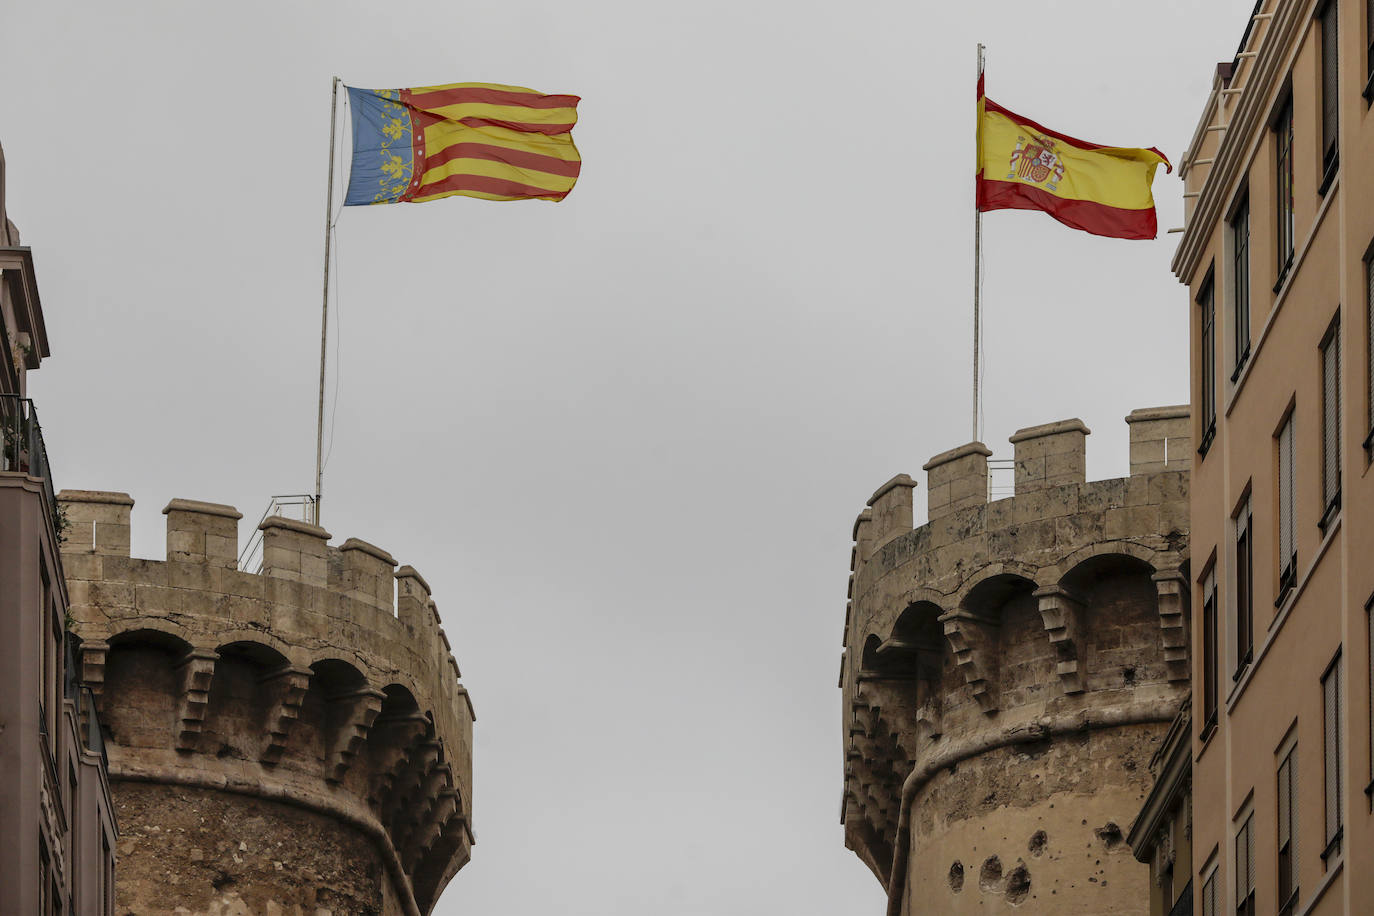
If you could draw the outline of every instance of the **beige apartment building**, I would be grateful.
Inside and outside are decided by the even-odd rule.
[[[1234,61],[1219,66],[1202,117],[1179,169],[1186,183],[1187,221],[1172,268],[1191,293],[1192,433],[1197,446],[1191,487],[1193,692],[1191,714],[1192,810],[1191,873],[1199,914],[1374,913],[1371,715],[1371,601],[1374,597],[1374,396],[1374,112],[1374,4],[1352,0],[1262,0],[1245,25]]]
[[[0,914],[110,916],[114,913],[114,858],[118,836],[112,810],[103,738],[90,691],[78,685],[73,658],[75,638],[68,628],[68,596],[59,549],[63,529],[37,414],[25,390],[26,375],[49,353],[31,249],[20,245],[19,233],[5,213],[5,161],[0,151],[0,325],[4,345],[0,350],[0,838]]]

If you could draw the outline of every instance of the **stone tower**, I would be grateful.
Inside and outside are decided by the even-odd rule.
[[[229,506],[178,499],[166,506],[166,561],[130,559],[130,497],[121,493],[65,491],[58,495],[71,526],[63,551],[82,681],[95,692],[108,747],[111,788],[120,831],[116,885],[118,913],[229,916],[267,914],[418,916],[429,913],[445,885],[470,856],[472,708],[425,579],[378,547],[352,538],[333,548],[323,528],[276,516],[262,522],[262,572],[238,571],[238,512]]]
[[[1151,783],[1146,764],[1188,689],[1186,627],[1188,410],[1183,407],[1134,411],[1130,417],[1130,477],[1086,483],[1084,425],[1076,419],[1025,429],[1013,435],[1015,496],[989,502],[989,449],[975,442],[934,457],[928,464],[929,522],[913,531],[912,478],[901,474],[877,490],[856,523],[840,685],[843,691],[845,775],[842,815],[846,843],[888,888],[890,916],[1017,913],[1130,914],[1148,912],[1148,875],[1122,840]]]

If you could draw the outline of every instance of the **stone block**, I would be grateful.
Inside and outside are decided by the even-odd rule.
[[[321,587],[328,585],[328,541],[331,536],[325,529],[308,523],[273,515],[264,520],[259,527],[263,534],[263,576],[287,579]]]
[[[238,521],[243,517],[233,506],[183,499],[172,499],[162,512],[167,518],[167,559],[214,565],[230,568],[237,567]],[[212,553],[208,548],[212,542],[215,548]]]
[[[1131,475],[1155,473],[1164,470],[1187,470],[1191,464],[1191,420],[1187,404],[1168,407],[1146,408],[1133,411],[1125,418],[1130,430],[1130,471]]]
[[[395,571],[397,599],[397,617],[404,624],[420,633],[431,620],[428,610],[431,592],[428,583],[413,567],[406,565]]]
[[[387,551],[355,538],[349,538],[339,549],[343,559],[343,581],[345,593],[363,603],[393,613],[396,561]]]
[[[913,530],[913,490],[918,484],[907,474],[898,474],[873,493],[867,504],[872,509],[873,535],[875,549],[898,535]]]
[[[1080,419],[1070,419],[1019,430],[1008,439],[1014,445],[1015,491],[1017,495],[1064,484],[1080,484],[1086,482],[1086,449],[1085,440],[1090,431]]]
[[[987,460],[992,452],[981,442],[973,442],[933,457],[922,468],[927,472],[930,494],[928,501],[928,516],[931,521],[970,506],[987,504],[988,477]]]

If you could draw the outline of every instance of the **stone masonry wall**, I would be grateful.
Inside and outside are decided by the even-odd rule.
[[[328,531],[277,516],[263,522],[263,566],[260,574],[237,570],[239,514],[230,506],[175,499],[167,507],[167,559],[146,560],[129,557],[131,499],[125,494],[65,490],[59,497],[73,525],[63,553],[82,680],[97,696],[122,834],[117,885],[121,913],[191,913],[426,914],[470,853],[472,707],[425,579],[376,546],[352,538],[332,547]]]
[[[901,474],[876,492],[856,522],[840,684],[844,694],[845,789],[842,816],[846,842],[889,890],[889,915],[964,913],[1146,913],[1146,873],[1121,840],[1150,783],[1145,764],[1187,690],[1188,656],[1186,620],[1188,409],[1156,408],[1131,414],[1131,477],[1086,482],[1086,427],[1076,419],[1023,429],[1013,436],[1016,496],[989,503],[987,446],[975,442],[936,456],[926,466],[930,488],[927,524],[912,528],[914,479]]]

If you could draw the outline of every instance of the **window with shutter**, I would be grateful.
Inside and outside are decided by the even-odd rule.
[[[1296,581],[1295,506],[1295,463],[1294,416],[1291,412],[1283,425],[1278,436],[1278,457],[1279,585],[1279,596],[1275,604],[1280,604]]]
[[[1340,321],[1337,315],[1321,344],[1323,408],[1323,496],[1324,510],[1320,524],[1323,529],[1339,507],[1341,491],[1340,444],[1340,398],[1339,385],[1340,363]]]
[[[1218,916],[1217,903],[1216,872],[1214,870],[1203,885],[1200,897],[1201,916]]]
[[[1280,916],[1290,916],[1295,912],[1298,900],[1295,795],[1297,788],[1295,772],[1296,753],[1294,747],[1289,749],[1279,766],[1278,773],[1278,847],[1277,862]]]
[[[1250,354],[1249,235],[1249,207],[1248,198],[1241,202],[1230,224],[1233,258],[1232,268],[1233,304],[1232,322],[1234,335],[1233,344],[1234,365],[1231,380],[1236,381]]]
[[[1343,783],[1342,762],[1341,707],[1342,703],[1340,683],[1341,659],[1339,653],[1322,678],[1324,721],[1324,742],[1323,749],[1324,771],[1324,810],[1326,843],[1321,858],[1329,867],[1332,857],[1340,856],[1343,834],[1342,808]]]
[[[1201,324],[1199,382],[1202,427],[1198,455],[1205,455],[1215,437],[1216,419],[1215,377],[1216,373],[1215,346],[1215,317],[1213,279],[1209,276],[1205,281],[1199,300]]]
[[[1367,341],[1367,384],[1369,433],[1364,443],[1366,450],[1374,449],[1374,243],[1371,243],[1370,253],[1366,255],[1364,263],[1365,275]]]
[[[1280,288],[1293,260],[1294,243],[1293,178],[1293,115],[1291,95],[1284,103],[1275,121],[1276,177],[1277,282],[1274,287],[1275,293]]]
[[[1253,542],[1250,498],[1247,498],[1236,517],[1235,523],[1236,537],[1235,544],[1236,652],[1236,666],[1233,679],[1238,681],[1253,658]]]
[[[1320,12],[1321,60],[1321,121],[1323,158],[1322,162],[1323,174],[1318,193],[1325,193],[1338,169],[1339,98],[1338,91],[1338,37],[1337,26],[1338,4],[1335,0],[1328,0]]]
[[[1253,814],[1246,816],[1245,821],[1236,835],[1235,850],[1236,874],[1236,916],[1255,916],[1255,885],[1253,839]]]
[[[1203,689],[1203,723],[1201,737],[1205,740],[1215,728],[1217,723],[1218,688],[1217,677],[1218,666],[1217,635],[1217,603],[1215,570],[1208,573],[1203,585],[1204,601],[1202,619],[1203,634],[1202,671]]]

